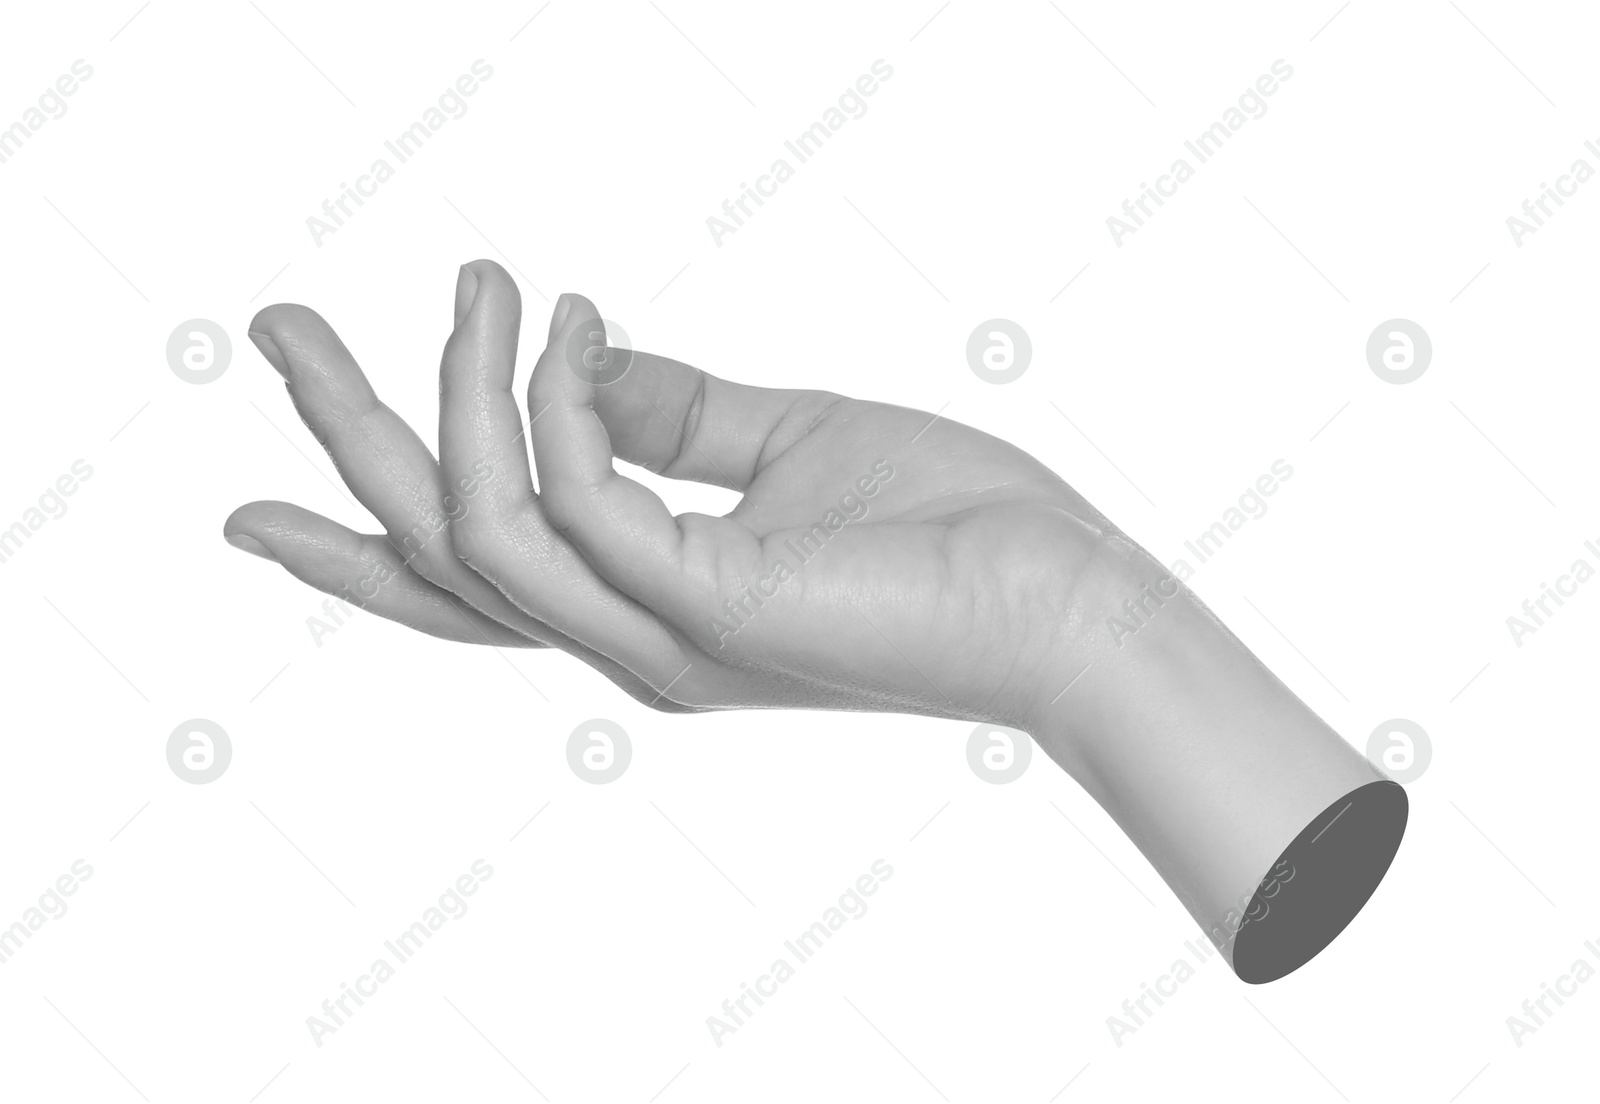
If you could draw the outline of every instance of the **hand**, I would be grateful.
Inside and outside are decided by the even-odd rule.
[[[590,662],[639,699],[663,708],[797,707],[910,712],[1027,726],[1040,703],[1038,679],[1072,627],[1077,588],[1115,530],[1083,498],[1027,454],[995,437],[923,412],[811,390],[778,390],[735,384],[661,356],[606,349],[598,311],[582,296],[562,295],[528,393],[529,430],[511,393],[521,313],[519,290],[500,265],[480,260],[461,269],[456,328],[446,343],[441,372],[440,460],[380,401],[338,337],[319,316],[301,306],[269,306],[252,323],[251,336],[286,379],[297,408],[359,499],[382,522],[388,537],[363,537],[291,505],[258,502],[237,510],[224,527],[230,542],[256,542],[298,578],[379,614],[445,638],[505,645],[554,645]],[[614,456],[668,476],[740,489],[745,497],[727,516],[673,515],[653,492],[614,470]],[[615,381],[596,383],[590,364],[610,362]],[[530,439],[541,481],[536,494],[526,455]]]
[[[236,510],[223,529],[230,543],[276,560],[302,580],[380,615],[439,636],[502,646],[556,646],[595,666],[638,700],[661,710],[775,707],[894,711],[985,721],[1026,730],[1118,820],[1246,981],[1278,978],[1316,954],[1358,911],[1386,871],[1405,827],[1405,795],[1320,721],[1186,589],[1055,475],[1013,445],[933,415],[821,392],[738,385],[662,357],[608,348],[599,312],[582,296],[562,295],[530,381],[527,424],[511,394],[522,308],[516,286],[499,265],[480,260],[462,268],[441,371],[440,459],[382,402],[323,319],[301,306],[269,306],[252,322],[251,337],[283,376],[299,412],[387,535],[366,537],[287,503],[255,503]],[[666,476],[728,486],[744,496],[727,516],[673,515],[651,490],[614,470],[618,457]],[[530,443],[541,482],[536,493],[527,453]]]

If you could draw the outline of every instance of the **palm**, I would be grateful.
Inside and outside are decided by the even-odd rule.
[[[748,562],[752,544],[765,571],[735,588],[735,609],[707,610],[718,621],[717,646],[708,655],[818,676],[847,691],[843,707],[874,705],[949,716],[976,717],[1007,673],[1026,671],[1026,642],[1040,642],[1060,625],[1062,613],[1050,600],[1069,593],[1071,580],[1110,524],[1068,486],[1026,453],[980,431],[904,407],[846,399],[828,408],[806,433],[761,469],[727,519],[699,519],[717,548],[716,562]],[[870,498],[859,492],[862,478],[873,488]]]

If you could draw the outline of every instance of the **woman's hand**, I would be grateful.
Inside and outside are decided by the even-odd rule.
[[[927,413],[810,390],[775,390],[735,384],[666,358],[609,348],[598,311],[582,296],[562,295],[530,383],[527,423],[511,393],[521,316],[519,291],[498,264],[480,260],[462,268],[442,367],[439,459],[379,400],[332,329],[305,307],[270,306],[253,321],[252,338],[286,379],[298,410],[387,535],[366,537],[287,503],[251,503],[226,521],[228,540],[274,559],[312,586],[434,635],[499,645],[556,646],[595,666],[638,700],[661,710],[774,707],[896,711],[984,721],[1026,730],[1118,820],[1246,981],[1266,981],[1295,969],[1340,932],[1382,879],[1405,828],[1405,795],[1300,702],[1195,597],[1056,476],[1009,443]],[[670,477],[719,484],[744,493],[727,516],[672,515],[655,493],[614,470],[618,457]],[[530,443],[541,482],[536,493],[528,456]]]
[[[594,665],[638,699],[659,708],[803,707],[910,712],[1030,727],[1051,693],[1040,696],[1084,626],[1084,589],[1125,573],[1132,547],[1072,489],[1021,450],[986,434],[923,412],[811,390],[778,390],[735,384],[657,355],[606,348],[600,315],[582,296],[562,295],[529,387],[527,423],[511,392],[521,317],[519,290],[499,264],[478,260],[460,270],[455,323],[441,363],[440,460],[381,402],[332,328],[306,307],[267,307],[253,321],[250,335],[287,381],[295,405],[358,498],[385,526],[385,537],[364,537],[286,503],[254,503],[237,510],[224,527],[230,542],[266,552],[305,582],[386,617],[448,639],[560,648]],[[650,490],[614,470],[615,457],[671,477],[729,486],[745,496],[727,516],[673,515]],[[536,493],[527,457],[530,443],[541,482]]]

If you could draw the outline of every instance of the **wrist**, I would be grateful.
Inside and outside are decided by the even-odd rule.
[[[1319,952],[1358,912],[1388,868],[1405,825],[1405,794],[1306,707],[1188,590],[1142,549],[1113,536],[1078,583],[1077,624],[1048,664],[1029,730],[1042,749],[1087,789],[1130,836],[1245,981],[1263,982],[1288,973]]]

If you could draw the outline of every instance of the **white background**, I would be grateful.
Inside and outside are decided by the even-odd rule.
[[[1596,582],[1516,646],[1505,621],[1600,539],[1594,495],[1594,262],[1600,183],[1590,182],[1519,248],[1505,222],[1600,137],[1594,17],[1578,5],[1352,4],[815,3],[773,11],[684,0],[417,6],[124,2],[8,7],[0,33],[0,127],[16,121],[80,57],[95,74],[0,171],[6,347],[1,529],[82,458],[94,474],[0,571],[8,718],[0,791],[0,927],[16,920],[78,858],[95,873],[0,971],[0,1095],[17,1100],[930,1100],[1082,1101],[1255,1094],[1300,1100],[1515,1100],[1591,1091],[1600,984],[1587,984],[1519,1047],[1505,1023],[1600,938],[1594,862]],[[1190,583],[1267,664],[1358,748],[1389,717],[1415,720],[1434,743],[1397,862],[1369,905],[1330,949],[1287,979],[1252,989],[1215,957],[1119,1047],[1106,1024],[1200,934],[1130,841],[1042,754],[1016,783],[986,784],[966,764],[968,725],[915,718],[801,713],[654,714],[567,656],[447,645],[360,613],[318,645],[307,626],[323,597],[222,542],[222,519],[246,500],[284,498],[372,531],[244,335],[252,313],[274,300],[312,304],[338,328],[388,402],[430,438],[457,265],[481,255],[506,263],[522,283],[531,348],[559,291],[585,292],[641,346],[746,382],[820,387],[927,409],[999,434],[1036,454],[1168,562],[1280,458],[1295,475]],[[1281,57],[1294,77],[1145,227],[1116,246],[1104,222]],[[705,1021],[881,857],[894,877],[744,1028],[715,1045]],[[431,942],[319,1049],[305,1023],[479,857],[496,873]],[[894,78],[737,233],[715,246],[704,222],[881,57]],[[495,71],[474,98],[339,231],[315,245],[305,223],[480,57]],[[234,338],[233,364],[214,384],[184,383],[165,362],[168,334],[190,318],[215,319]],[[1016,383],[986,384],[965,363],[967,334],[994,316],[1027,328],[1035,360]],[[618,782],[590,786],[566,766],[567,735],[592,716],[623,725],[635,758]],[[1427,329],[1435,357],[1421,380],[1395,387],[1367,367],[1367,335],[1396,316]],[[227,730],[235,758],[216,783],[187,785],[166,764],[168,733],[198,716]],[[673,485],[673,506],[722,512],[726,491]]]

